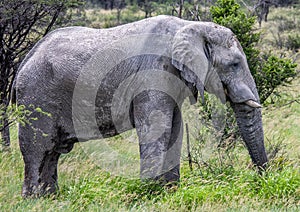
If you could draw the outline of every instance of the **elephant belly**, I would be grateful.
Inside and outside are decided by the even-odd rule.
[[[101,137],[105,138],[114,136],[134,128],[134,126],[131,109],[126,108],[126,106],[124,105],[119,104],[117,108],[114,107],[110,105],[111,106],[100,107],[96,107],[96,113],[95,113],[98,129],[101,134]]]

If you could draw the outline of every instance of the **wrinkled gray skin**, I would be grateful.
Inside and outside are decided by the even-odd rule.
[[[115,67],[99,85],[97,95],[95,111],[98,127],[103,137],[110,137],[129,129],[125,128],[121,131],[117,131],[112,120],[110,108],[112,103],[112,95],[122,81],[129,76],[142,70],[151,69],[157,69],[171,73],[186,84],[194,95],[203,94],[204,89],[216,95],[223,101],[229,100],[235,112],[240,130],[254,164],[263,169],[267,161],[264,145],[261,111],[258,104],[259,99],[255,84],[249,70],[245,56],[237,40],[229,29],[211,23],[191,22],[168,16],[159,16],[109,29],[93,29],[81,27],[72,27],[55,30],[40,41],[27,56],[21,65],[16,81],[17,102],[28,107],[33,105],[52,115],[51,117],[34,111],[31,117],[38,117],[32,124],[19,127],[19,142],[25,164],[25,178],[22,192],[22,196],[43,195],[54,192],[57,188],[57,165],[60,154],[71,151],[75,142],[91,139],[93,136],[87,135],[78,137],[75,132],[72,117],[72,99],[76,81],[82,68],[95,53],[119,38],[134,35],[150,33],[172,36],[171,46],[166,44],[161,51],[169,52],[171,56],[147,55],[137,56],[121,62]],[[180,107],[173,98],[161,91],[152,90],[142,92],[133,99],[129,111],[129,115],[132,126],[136,128],[139,137],[141,164],[141,176],[168,182],[179,180],[179,166],[180,154],[165,156],[177,139],[181,142],[182,136],[180,132],[182,123],[181,118]],[[164,115],[164,133],[154,141],[146,143],[148,137],[145,132],[155,128],[156,122],[149,122],[150,113],[158,108]],[[166,157],[171,157],[175,166],[167,166]],[[177,89],[175,85],[170,84],[170,89]],[[176,148],[180,151],[181,143]],[[165,171],[161,172],[163,166]],[[151,160],[155,156],[156,160]]]

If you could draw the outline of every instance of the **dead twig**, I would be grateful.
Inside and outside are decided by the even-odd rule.
[[[187,141],[187,148],[188,158],[189,166],[191,171],[193,170],[192,165],[192,160],[191,156],[190,147],[189,134],[188,123],[186,123],[186,127]]]

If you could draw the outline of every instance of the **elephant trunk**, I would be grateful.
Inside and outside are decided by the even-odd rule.
[[[264,136],[262,124],[262,120],[261,109],[257,108],[251,107],[243,103],[232,103],[232,107],[235,113],[240,132],[243,139],[247,147],[252,160],[255,165],[259,167],[259,169],[265,169],[268,161],[264,145]]]

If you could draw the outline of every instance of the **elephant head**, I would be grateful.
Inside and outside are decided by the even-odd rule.
[[[238,41],[230,30],[224,27],[211,23],[199,22],[187,25],[177,32],[174,38],[172,49],[172,62],[175,67],[180,70],[181,76],[188,82],[196,86],[203,99],[203,93],[204,89],[210,93],[215,94],[222,102],[229,101],[234,110],[242,137],[247,147],[254,164],[264,169],[267,162],[267,158],[265,150],[259,98],[255,83],[248,67],[246,57]]]

